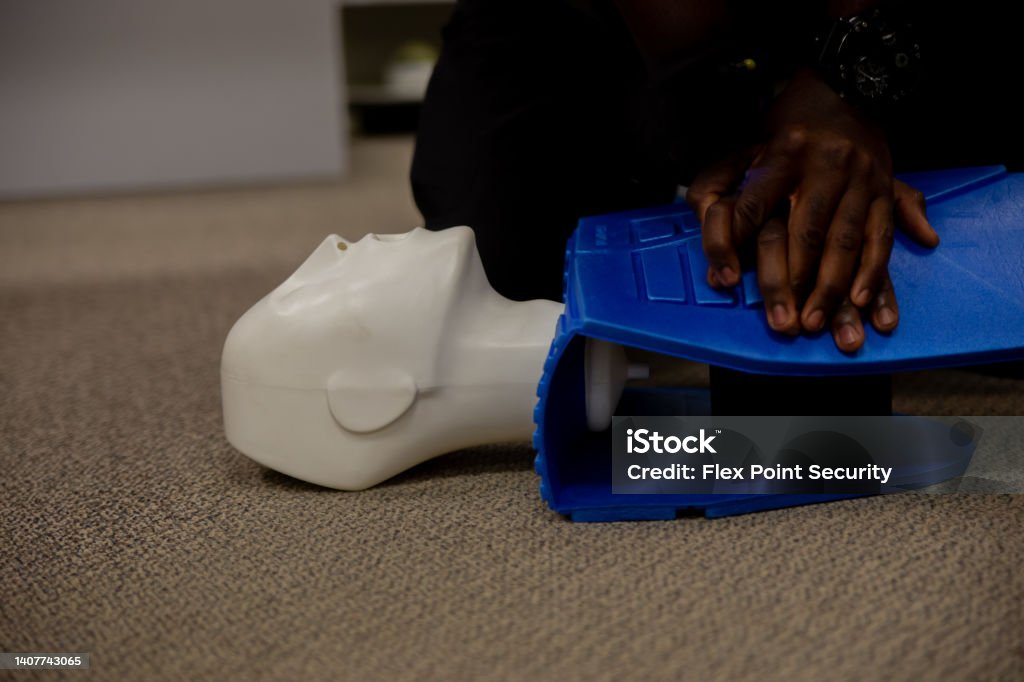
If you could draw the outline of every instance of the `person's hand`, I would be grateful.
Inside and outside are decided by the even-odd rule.
[[[698,175],[686,196],[702,221],[703,245],[709,262],[708,281],[713,287],[734,287],[740,280],[739,248],[757,238],[758,278],[770,326],[781,333],[818,332],[831,322],[832,334],[839,349],[852,353],[864,343],[860,310],[868,312],[873,326],[880,332],[889,332],[898,324],[898,307],[888,273],[888,261],[892,246],[895,212],[904,230],[919,243],[933,248],[939,240],[926,218],[923,195],[892,178],[891,161],[885,139],[814,75],[798,74],[774,106],[769,119],[770,139],[765,145],[733,155]]]

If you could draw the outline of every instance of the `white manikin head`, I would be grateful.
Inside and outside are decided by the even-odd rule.
[[[222,388],[227,438],[242,452],[272,468],[313,483],[344,489],[363,489],[438,454],[473,445],[529,437],[536,384],[561,306],[548,301],[512,302],[493,292],[484,274],[471,228],[460,227],[434,232],[418,228],[399,235],[369,235],[351,244],[336,235],[329,236],[291,277],[254,306],[232,327],[222,355]]]

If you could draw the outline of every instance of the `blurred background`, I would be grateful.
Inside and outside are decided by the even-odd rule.
[[[405,231],[421,222],[409,190],[408,173],[418,110],[441,43],[440,32],[454,4],[443,0],[182,0],[171,3],[148,0],[93,0],[84,4],[53,0],[0,0],[0,284],[148,275],[229,267],[264,268],[274,278],[293,266],[327,234]]]
[[[11,198],[336,176],[352,168],[350,133],[410,133],[440,45],[440,29],[452,7],[444,0],[332,0],[239,0],[160,2],[153,0],[100,0],[72,4],[59,0],[1,0],[0,17],[0,197]]]

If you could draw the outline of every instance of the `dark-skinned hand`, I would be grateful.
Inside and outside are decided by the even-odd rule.
[[[766,144],[731,155],[700,173],[688,190],[687,199],[702,221],[703,246],[709,263],[708,283],[717,288],[734,286],[740,282],[740,249],[756,242],[758,281],[770,327],[779,333],[819,332],[829,324],[837,347],[844,352],[855,352],[864,342],[862,310],[878,332],[889,333],[898,325],[899,310],[888,271],[895,222],[916,242],[932,248],[940,241],[927,220],[923,195],[893,177],[890,153],[884,136],[813,73],[798,73],[773,105],[768,118],[768,139]]]

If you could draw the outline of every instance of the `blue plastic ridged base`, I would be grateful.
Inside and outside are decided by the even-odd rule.
[[[583,344],[587,337],[747,372],[799,376],[846,376],[1024,359],[1024,174],[1009,175],[1002,167],[950,170],[903,177],[905,181],[924,192],[929,202],[929,217],[943,241],[935,252],[921,248],[898,236],[889,267],[901,308],[900,327],[886,336],[867,328],[865,346],[852,356],[839,352],[828,334],[790,338],[777,335],[766,325],[755,273],[744,273],[742,284],[730,293],[708,288],[697,218],[682,204],[583,219],[566,247],[565,312],[559,321],[538,389],[534,442],[541,494],[551,508],[577,521],[669,519],[696,513],[716,517],[857,497],[847,494],[753,495],[614,495],[611,490],[611,446],[609,433],[593,434],[586,427],[583,375]],[[961,474],[968,462],[953,461],[944,471],[922,474],[921,486]]]

